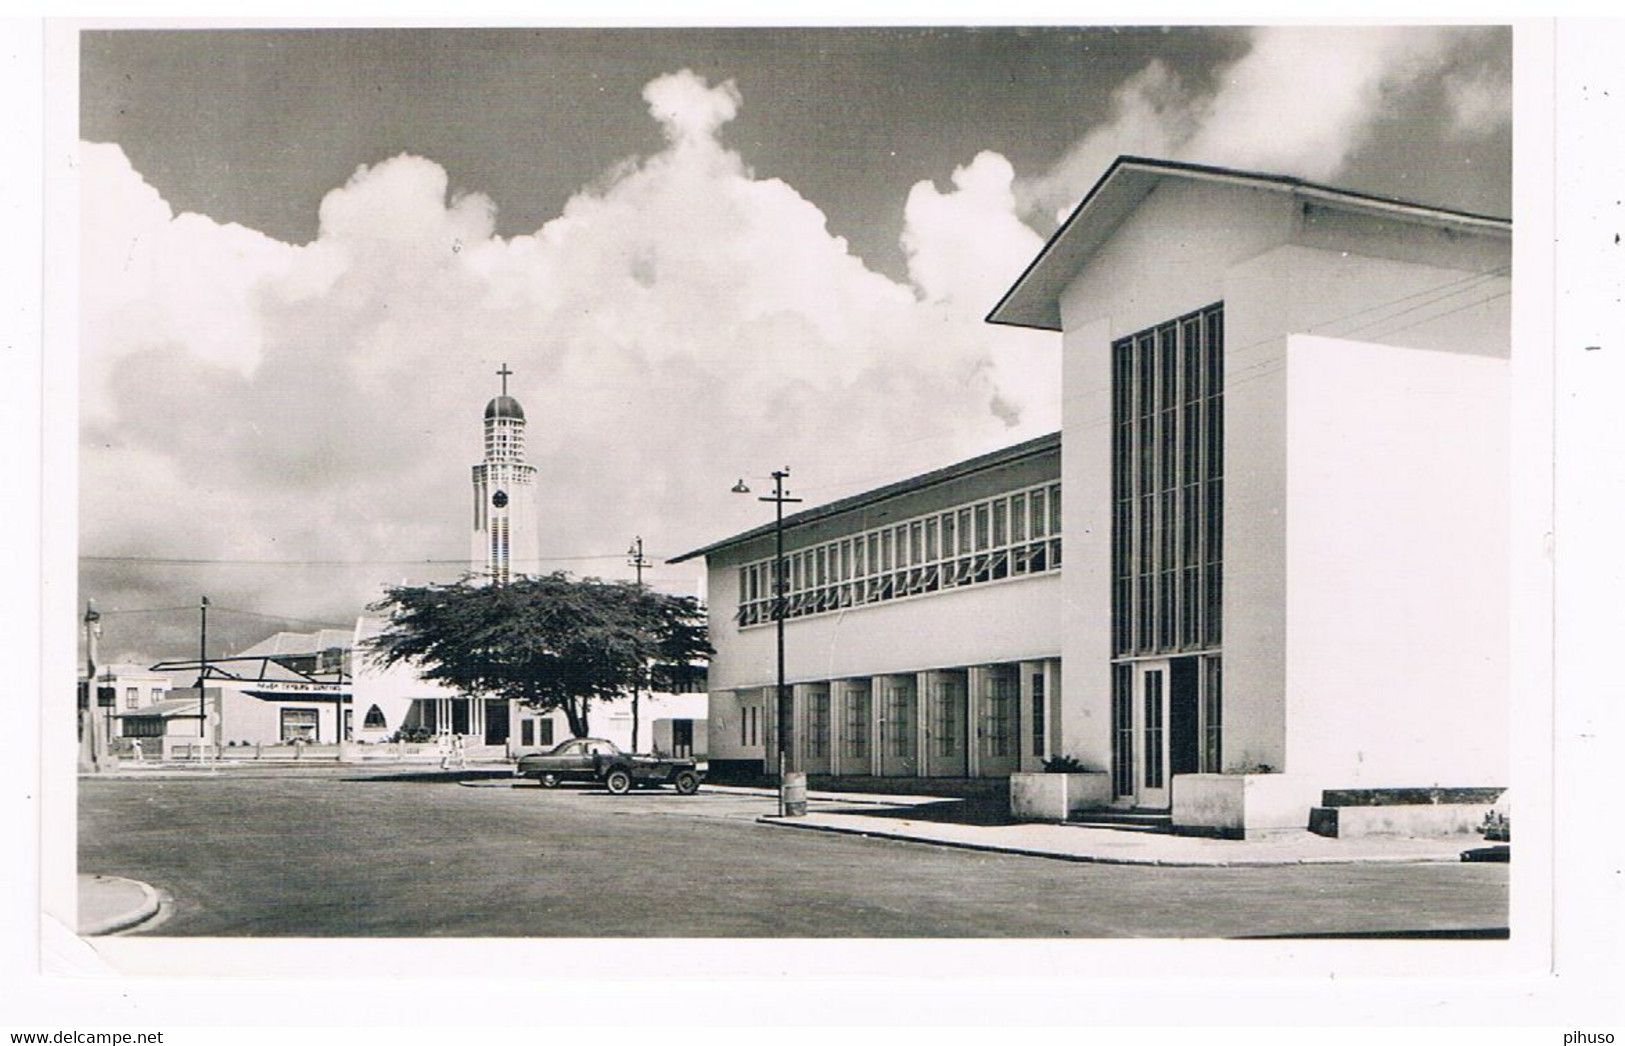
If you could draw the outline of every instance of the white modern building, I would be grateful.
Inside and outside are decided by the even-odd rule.
[[[1112,166],[989,315],[990,322],[1061,332],[1063,428],[1060,433],[788,518],[787,676],[793,687],[785,740],[793,765],[808,772],[996,776],[1031,767],[1046,754],[1072,756],[1097,775],[1101,806],[1170,812],[1174,825],[1233,833],[1304,825],[1324,791],[1505,786],[1508,754],[1510,222],[1336,189],[1287,178],[1125,156]],[[712,756],[760,760],[773,751],[772,528],[766,526],[686,554],[707,557],[712,609]]]
[[[1060,438],[1052,435],[786,518],[786,677],[790,685],[782,727],[792,767],[813,773],[891,776],[999,776],[1038,766],[1058,749],[1055,695],[1060,694],[1062,572],[1061,563]],[[676,558],[706,557],[709,573],[711,725],[710,755],[714,770],[773,768],[781,725],[776,708],[776,623],[773,613],[774,525],[769,524]]]

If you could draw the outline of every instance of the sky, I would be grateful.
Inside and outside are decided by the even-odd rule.
[[[1227,165],[1498,216],[1511,214],[1511,34],[1501,27],[1222,27],[1218,29],[112,30],[81,35],[80,590],[103,614],[102,661],[195,657],[199,595],[211,599],[209,655],[233,653],[274,631],[349,625],[385,584],[452,580],[465,568],[472,511],[468,468],[480,459],[481,415],[504,362],[528,419],[529,460],[539,469],[543,570],[630,578],[624,550],[641,535],[660,589],[696,592],[700,567],[660,561],[769,519],[767,505],[728,492],[739,477],[762,490],[772,469],[790,467],[790,492],[814,505],[1058,428],[1059,335],[992,327],[982,319],[1115,155],[1127,153]]]

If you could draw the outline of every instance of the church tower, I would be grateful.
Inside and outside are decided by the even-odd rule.
[[[507,379],[512,373],[504,363],[497,373],[502,383],[501,394],[487,404],[484,414],[484,461],[471,467],[474,502],[471,570],[501,585],[516,576],[540,572],[535,467],[526,462],[524,445],[525,415],[518,401],[507,394]]]

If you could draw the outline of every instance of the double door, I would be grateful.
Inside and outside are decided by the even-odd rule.
[[[1186,657],[1119,664],[1115,669],[1113,716],[1114,742],[1114,790],[1120,803],[1148,809],[1168,809],[1171,804],[1171,781],[1175,774],[1194,773],[1200,768],[1199,689],[1198,658]]]
[[[977,739],[977,771],[979,776],[988,777],[1008,776],[1021,768],[1021,674],[1018,665],[994,665],[972,674],[977,693],[976,707],[978,714]]]

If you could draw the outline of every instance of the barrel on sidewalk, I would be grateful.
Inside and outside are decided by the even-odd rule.
[[[788,772],[782,775],[781,784],[781,799],[784,816],[804,817],[807,813],[807,775],[803,772]]]

